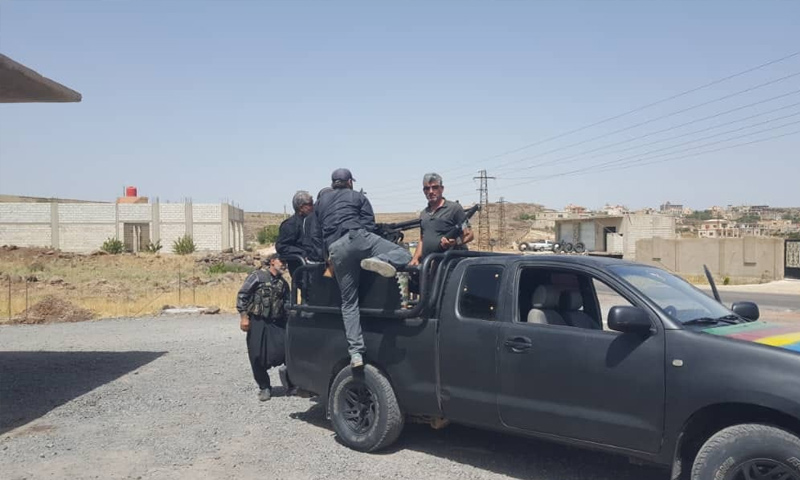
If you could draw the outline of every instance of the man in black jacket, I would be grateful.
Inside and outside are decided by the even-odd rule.
[[[297,255],[309,261],[322,261],[321,253],[315,249],[312,238],[313,230],[313,225],[316,219],[313,213],[314,205],[312,196],[306,191],[297,191],[292,200],[292,204],[295,214],[283,221],[280,226],[276,247],[277,253],[287,261],[290,274],[294,275],[294,270],[302,264],[298,259],[285,258],[290,255]]]
[[[341,168],[332,173],[332,191],[324,194],[318,200],[315,212],[317,222],[314,235],[316,242],[322,243],[329,257],[341,293],[342,303],[342,312],[351,360],[351,367],[362,367],[365,348],[360,322],[359,299],[358,300],[360,269],[372,271],[388,278],[394,277],[397,267],[409,264],[412,255],[405,249],[374,234],[376,227],[372,206],[364,195],[353,190],[353,178],[350,170]]]
[[[237,296],[237,310],[240,315],[240,329],[248,334],[246,338],[249,359],[254,377],[259,387],[259,400],[264,401],[271,399],[271,386],[268,372],[269,368],[281,365],[285,362],[285,339],[286,317],[285,303],[288,302],[289,290],[286,282],[281,275],[284,265],[276,253],[267,259],[268,270],[256,270],[247,277]],[[288,390],[291,385],[284,385]]]

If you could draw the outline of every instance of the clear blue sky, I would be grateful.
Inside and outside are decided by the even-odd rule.
[[[136,185],[142,195],[173,201],[217,202],[227,198],[249,211],[282,211],[296,189],[319,190],[336,167],[349,167],[379,212],[422,209],[421,175],[434,170],[443,174],[447,197],[467,204],[477,201],[476,183],[470,178],[482,167],[499,179],[490,181],[490,201],[538,202],[557,209],[570,202],[596,208],[609,201],[635,208],[671,201],[697,208],[730,204],[800,205],[800,134],[682,159],[607,172],[592,171],[594,165],[617,160],[670,160],[669,153],[693,147],[683,155],[800,131],[800,93],[800,75],[658,120],[662,116],[800,72],[799,56],[596,126],[510,154],[492,157],[630,110],[800,50],[800,2],[780,1],[402,2],[303,2],[0,1],[0,52],[84,94],[81,104],[0,104],[0,193],[112,201],[125,185]],[[757,105],[706,120],[702,118],[762,101]],[[584,174],[543,177],[578,170]]]

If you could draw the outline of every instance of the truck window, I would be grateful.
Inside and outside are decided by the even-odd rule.
[[[502,278],[503,267],[495,265],[475,265],[467,268],[462,280],[459,293],[458,312],[463,317],[494,321],[496,318],[496,314],[500,285]]]

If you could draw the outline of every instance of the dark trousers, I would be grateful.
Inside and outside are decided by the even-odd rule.
[[[269,368],[281,365],[285,362],[285,324],[280,322],[273,322],[260,317],[251,316],[250,323],[250,328],[246,336],[248,354],[254,378],[260,389],[271,388],[270,379],[268,373]]]

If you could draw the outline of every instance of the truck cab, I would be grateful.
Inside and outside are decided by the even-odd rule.
[[[670,273],[654,267],[619,260],[577,256],[528,256],[451,251],[426,258],[420,273],[422,293],[418,303],[402,309],[395,281],[363,274],[362,323],[367,348],[365,369],[350,369],[341,316],[332,293],[327,306],[319,303],[335,284],[310,282],[309,304],[295,304],[287,333],[287,365],[294,384],[323,398],[336,431],[345,444],[369,452],[387,446],[399,436],[404,421],[453,422],[613,452],[672,468],[676,478],[735,478],[748,470],[785,473],[792,480],[800,476],[800,376],[800,352],[726,335],[727,329],[770,331],[771,325],[738,315]]]

